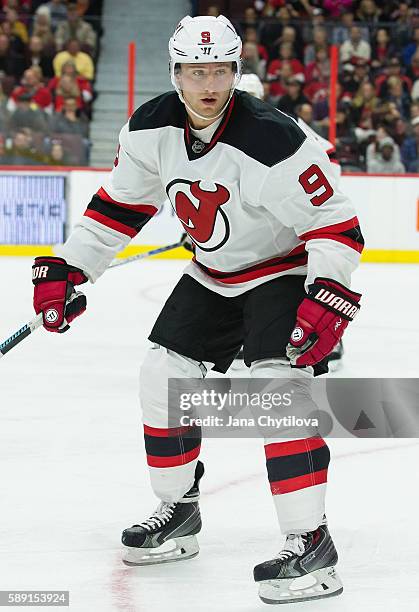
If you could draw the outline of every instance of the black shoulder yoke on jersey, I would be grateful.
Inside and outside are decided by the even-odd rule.
[[[224,120],[214,135],[212,141],[207,146],[202,143],[202,149],[198,152],[193,151],[189,140],[186,111],[176,92],[169,92],[154,98],[137,109],[132,116],[129,122],[129,131],[161,128],[170,126],[185,129],[185,143],[190,161],[201,157],[211,150],[217,141],[227,144],[241,151],[250,157],[267,166],[271,167],[293,155],[300,147],[306,138],[306,134],[302,131],[295,121],[268,104],[261,101],[245,92],[236,91],[226,112]]]
[[[172,91],[163,94],[145,103],[138,108],[136,110],[131,117],[129,123],[129,131],[146,130],[172,126],[184,129],[186,118],[186,111],[176,92]]]
[[[235,95],[235,106],[230,120],[219,140],[242,151],[247,155],[267,166],[271,167],[293,155],[301,146],[306,139],[306,135],[293,119],[266,103],[245,92],[237,91]]]

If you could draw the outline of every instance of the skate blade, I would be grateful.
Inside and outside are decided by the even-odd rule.
[[[260,583],[259,592],[259,597],[264,603],[271,604],[284,604],[325,598],[340,595],[343,591],[343,586],[341,581],[333,566],[328,568],[320,569],[300,578],[269,580]]]
[[[125,565],[132,566],[142,566],[166,563],[175,562],[192,558],[198,555],[199,551],[198,539],[194,536],[185,536],[176,538],[169,540],[160,546],[155,548],[145,548],[125,547],[122,560]]]

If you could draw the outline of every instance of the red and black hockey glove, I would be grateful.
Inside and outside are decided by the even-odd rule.
[[[308,295],[302,302],[297,311],[297,320],[287,348],[287,355],[293,366],[310,366],[319,362],[329,354],[341,339],[344,331],[350,321],[354,319],[360,309],[359,302],[361,295],[350,290],[338,282],[330,279],[322,278],[316,278],[313,284],[308,287]]]
[[[86,298],[84,293],[74,291],[74,286],[85,283],[88,279],[81,270],[75,267],[68,265],[64,259],[56,257],[37,257],[33,266],[34,301],[33,299],[35,313],[43,313],[43,325],[48,331],[62,333],[69,329],[69,323],[86,310]]]

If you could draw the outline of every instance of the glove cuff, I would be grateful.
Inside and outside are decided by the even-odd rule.
[[[45,257],[36,257],[32,268],[33,272],[32,278],[34,286],[46,281],[68,281],[75,285],[79,285],[85,283],[88,279],[83,272],[83,271],[78,268],[68,265],[64,259],[56,257],[43,256]]]
[[[352,291],[340,283],[332,279],[317,277],[313,284],[309,285],[307,298],[321,305],[325,308],[331,311],[348,321],[352,321],[358,313],[360,308],[359,302],[361,294]]]

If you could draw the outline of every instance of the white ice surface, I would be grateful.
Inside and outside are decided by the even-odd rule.
[[[195,559],[161,567],[127,568],[121,562],[120,532],[124,527],[144,519],[157,505],[148,485],[137,396],[138,367],[148,344],[146,336],[170,288],[174,285],[185,263],[173,261],[147,261],[108,271],[96,285],[88,288],[89,308],[63,337],[39,330],[0,361],[0,590],[25,589],[70,589],[71,611],[180,612],[184,610],[246,612],[267,609],[258,599],[252,577],[253,565],[273,556],[282,545],[267,483],[262,446],[259,440],[205,440],[202,456],[208,469],[202,484],[203,531],[200,536],[201,554]],[[418,531],[419,501],[418,484],[419,440],[332,440],[328,441],[332,451],[327,508],[331,530],[340,555],[338,570],[346,588],[343,596],[329,600],[289,605],[283,609],[317,612],[411,612],[419,610]],[[419,376],[418,266],[363,265],[354,277],[354,288],[365,293],[362,311],[346,336],[344,376]],[[32,316],[29,259],[0,259],[2,295],[0,306],[0,339],[4,339]]]

